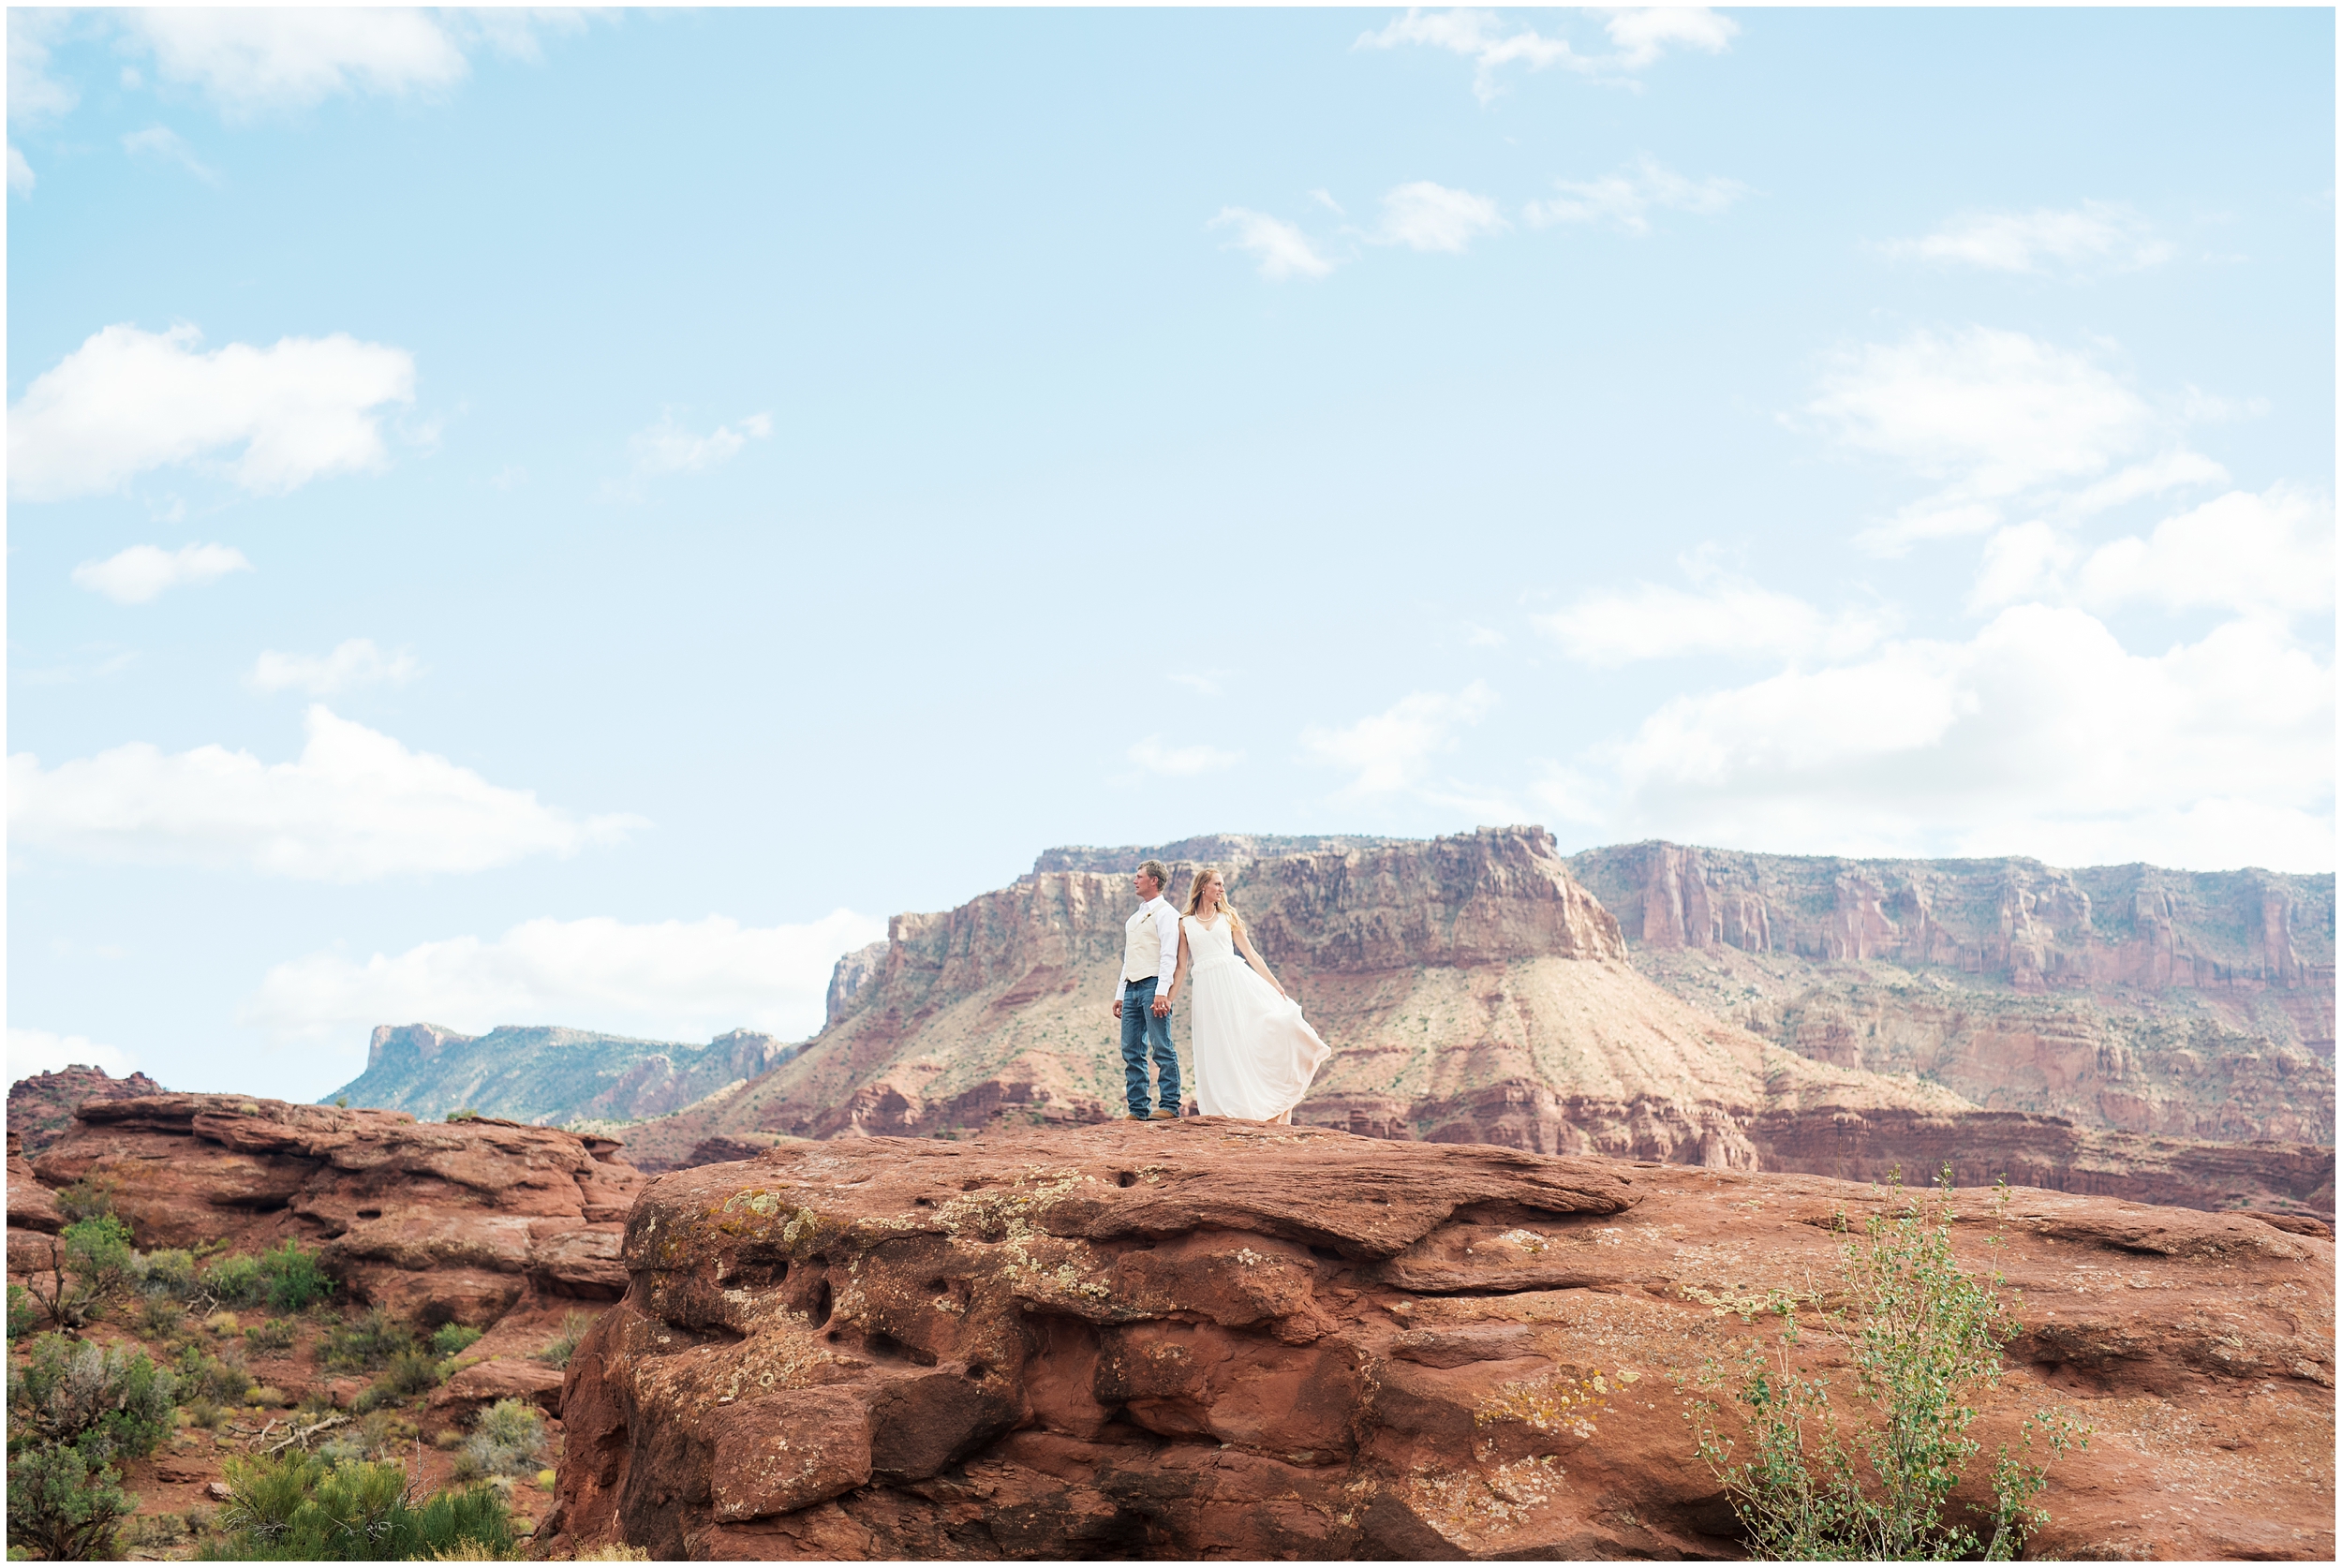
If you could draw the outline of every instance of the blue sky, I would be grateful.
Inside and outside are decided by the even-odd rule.
[[[355,1074],[375,1022],[546,1023],[699,1039],[737,1025],[808,1033],[836,953],[1015,877],[1042,847],[1227,831],[1432,834],[1531,820],[1574,847],[1654,836],[1768,851],[2333,869],[2334,45],[2331,11],[711,11],[524,20],[511,13],[9,13],[10,1072],[91,1058],[184,1087],[317,1096]]]

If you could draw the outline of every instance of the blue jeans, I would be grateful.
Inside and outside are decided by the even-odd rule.
[[[1121,1049],[1126,1070],[1126,1096],[1131,1116],[1143,1118],[1150,1115],[1148,1058],[1151,1049],[1160,1094],[1158,1103],[1177,1114],[1181,1108],[1179,1067],[1171,1038],[1168,1016],[1156,1017],[1151,1007],[1159,982],[1155,977],[1125,984],[1122,990]]]

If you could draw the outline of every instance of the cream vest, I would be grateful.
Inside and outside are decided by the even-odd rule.
[[[1151,907],[1143,907],[1126,926],[1126,952],[1120,978],[1125,982],[1140,981],[1150,977],[1161,978],[1161,940]]]

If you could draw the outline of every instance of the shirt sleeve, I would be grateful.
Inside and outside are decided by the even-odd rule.
[[[1162,945],[1159,970],[1164,987],[1167,990],[1176,970],[1179,930],[1178,917],[1166,902],[1155,918]]]

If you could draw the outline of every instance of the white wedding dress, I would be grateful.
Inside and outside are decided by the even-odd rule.
[[[1298,1103],[1330,1050],[1301,1015],[1299,1007],[1254,971],[1234,947],[1225,915],[1208,925],[1192,915],[1181,917],[1193,965],[1191,1013],[1196,1101],[1204,1114],[1265,1121],[1277,1118]]]

